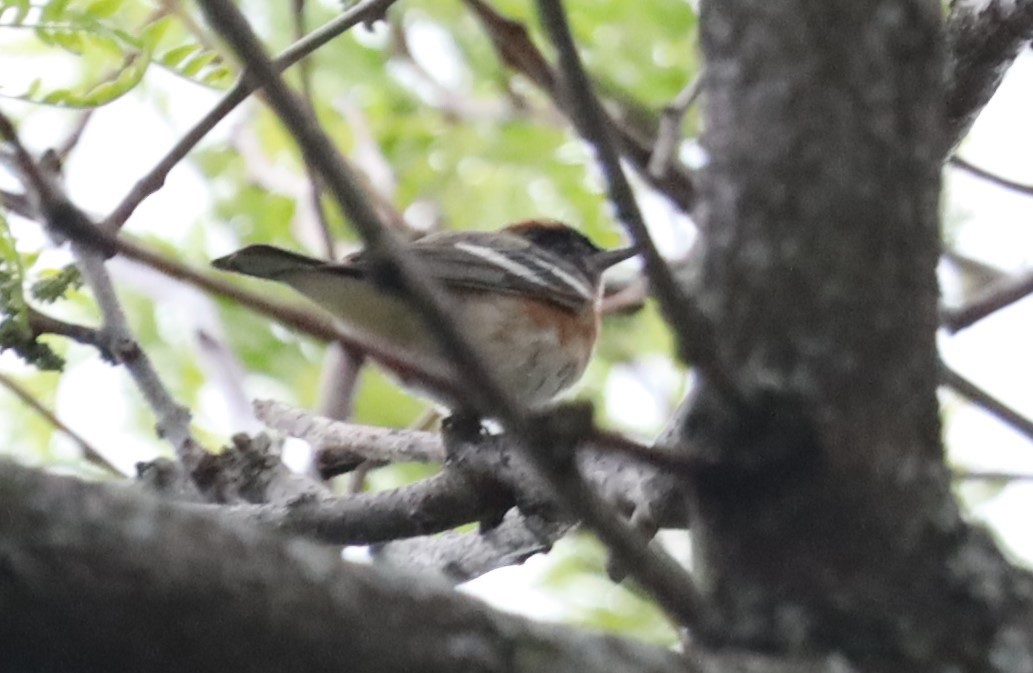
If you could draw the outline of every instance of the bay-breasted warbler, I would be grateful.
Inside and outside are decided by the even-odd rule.
[[[407,245],[409,254],[445,290],[452,314],[510,392],[522,403],[531,407],[544,405],[578,381],[588,364],[599,330],[602,275],[605,270],[637,253],[633,248],[602,250],[573,228],[551,220],[533,220],[515,223],[497,232],[446,232],[429,235]],[[373,355],[386,352],[442,380],[454,381],[458,379],[422,320],[390,284],[377,279],[369,256],[360,251],[340,261],[323,261],[266,245],[253,245],[212,262],[217,268],[285,283],[330,312],[349,336],[372,347]],[[448,396],[422,380],[415,384],[450,407]]]

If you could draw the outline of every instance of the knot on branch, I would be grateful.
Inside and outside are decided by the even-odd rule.
[[[205,499],[198,490],[187,472],[180,463],[164,458],[159,458],[149,462],[140,462],[136,464],[136,484],[146,491],[178,501],[195,502],[201,502]]]
[[[232,504],[251,503],[258,504],[287,502],[304,495],[323,494],[323,489],[309,478],[292,473],[281,461],[281,443],[263,433],[252,437],[242,433],[234,436],[231,444],[218,454],[204,454],[191,475],[207,501]]]
[[[684,418],[681,435],[697,462],[698,480],[712,485],[728,482],[732,485],[757,481],[772,484],[780,482],[779,475],[789,475],[812,463],[820,456],[818,435],[814,420],[809,415],[804,401],[794,394],[781,390],[764,390],[755,392],[748,397],[745,405],[731,404],[721,395],[715,395],[704,381],[694,394],[689,411]]]

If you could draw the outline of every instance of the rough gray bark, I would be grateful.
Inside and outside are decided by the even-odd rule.
[[[566,671],[667,671],[677,669],[678,657],[663,650],[608,638],[577,635],[568,630],[539,629],[519,619],[503,616],[433,580],[397,576],[343,563],[335,550],[273,535],[255,526],[235,525],[133,492],[44,475],[3,462],[0,468],[0,656],[4,670],[39,671],[277,671],[536,671],[545,661],[561,663]]]
[[[704,306],[715,323],[725,363],[750,408],[730,408],[704,388],[685,426],[686,434],[723,465],[698,483],[692,516],[697,562],[716,616],[709,638],[763,648],[836,650],[873,665],[1009,670],[990,661],[994,644],[1029,627],[1030,578],[1010,568],[989,540],[961,520],[949,489],[939,436],[936,350],[939,169],[946,133],[943,105],[944,60],[939,3],[928,0],[816,3],[799,0],[723,0],[705,3],[701,22],[708,75],[705,101],[707,168],[701,182]],[[1017,649],[1030,657],[1033,638],[1024,637]],[[990,577],[998,593],[983,590]]]
[[[694,652],[690,662],[664,649],[562,627],[541,625],[497,612],[434,581],[343,563],[335,550],[272,534],[258,527],[224,522],[220,517],[196,513],[132,489],[102,486],[44,474],[0,461],[0,670],[64,673],[127,671],[202,673],[287,671],[377,673],[443,672],[534,673],[552,670],[591,673],[670,673],[676,671],[848,671],[841,659],[817,657],[774,659],[746,652]]]
[[[949,50],[949,71],[947,104],[948,148],[953,148],[961,141],[982,109],[994,94],[1011,64],[1033,36],[1033,3],[1029,0],[954,0],[951,4],[950,17],[947,26],[947,38]]]

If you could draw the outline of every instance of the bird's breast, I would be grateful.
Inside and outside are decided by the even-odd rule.
[[[576,314],[548,303],[517,296],[491,297],[471,296],[461,303],[461,320],[470,339],[478,344],[491,367],[519,400],[530,407],[547,403],[580,379],[588,363],[598,330],[598,323],[592,305]]]

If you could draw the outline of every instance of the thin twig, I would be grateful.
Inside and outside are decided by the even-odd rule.
[[[1029,439],[1033,441],[1033,420],[1025,417],[945,364],[941,363],[941,382],[971,401]]]
[[[314,214],[320,229],[321,239],[323,246],[323,256],[327,259],[334,259],[334,239],[322,200],[322,187],[315,170],[306,163],[305,168],[310,187],[310,197]],[[311,80],[311,61],[307,58],[302,58],[298,64],[299,76],[303,98],[314,116],[318,117],[316,109]],[[292,0],[292,17],[294,22],[295,42],[300,42],[304,37],[306,32],[305,17],[305,0]]]
[[[611,292],[608,285],[600,304],[600,311],[603,316],[615,314],[630,314],[641,310],[644,306],[649,294],[649,288],[646,278],[637,274],[622,287],[617,287]]]
[[[418,381],[455,399],[460,397],[453,382],[439,376],[400,354],[378,348],[375,344],[363,342],[337,328],[328,317],[312,311],[267,299],[265,295],[248,291],[231,283],[164,256],[124,235],[111,235],[99,230],[89,230],[86,235],[93,237],[93,244],[100,249],[118,253],[172,278],[215,295],[232,300],[298,331],[324,341],[339,342],[348,350],[370,356],[405,381]],[[83,343],[97,346],[106,358],[110,357],[105,340],[92,329],[56,321],[43,314],[30,312],[30,324],[35,321],[37,330],[67,336]],[[19,195],[26,204],[25,216],[34,219],[42,217],[23,195]]]
[[[544,25],[557,51],[575,125],[585,140],[595,148],[598,162],[607,181],[611,199],[617,211],[617,215],[642,255],[652,291],[676,337],[680,357],[688,363],[696,365],[728,403],[741,405],[740,395],[719,360],[716,340],[710,322],[677,284],[670,269],[654,244],[640,212],[633,191],[622,169],[619,156],[614,146],[609,126],[581,62],[560,0],[538,0],[537,5]]]
[[[713,463],[705,463],[686,450],[676,450],[672,448],[658,445],[646,446],[613,432],[595,429],[587,438],[583,448],[599,453],[610,453],[628,457],[661,470],[666,470],[685,475],[697,474],[700,468],[713,467]]]
[[[953,334],[1026,297],[1033,294],[1033,269],[1017,276],[1004,278],[986,287],[975,299],[956,309],[944,309],[941,313],[941,324]]]
[[[28,219],[33,219],[36,215],[33,207],[28,197],[22,193],[11,192],[7,190],[0,190],[0,205],[7,210]]]
[[[146,353],[132,336],[124,311],[102,257],[74,242],[71,249],[78,259],[78,265],[85,281],[92,291],[102,316],[103,324],[102,330],[116,359],[126,367],[157,418],[157,430],[159,435],[171,443],[184,466],[190,471],[198,464],[203,454],[203,450],[194,438],[190,429],[191,415],[189,409],[175,400],[161,379]]]
[[[70,238],[72,251],[84,280],[91,289],[102,316],[103,325],[100,331],[110,351],[120,363],[124,365],[156,415],[158,434],[171,443],[184,465],[190,470],[198,464],[203,451],[190,432],[190,411],[173,399],[146,354],[134,339],[105,265],[110,244],[91,221],[58,189],[52,176],[45,173],[21,144],[13,125],[4,115],[0,114],[0,135],[13,148],[26,191],[35,197],[39,211],[51,232]]]
[[[512,69],[524,75],[549,95],[557,109],[571,119],[576,112],[574,102],[562,95],[556,85],[558,77],[530,37],[526,28],[522,23],[504,16],[482,0],[464,0],[486,31],[501,60]],[[685,213],[691,213],[696,197],[696,190],[691,173],[678,162],[672,162],[663,178],[659,179],[646,170],[655,144],[641,132],[604,111],[603,115],[614,135],[617,147],[624,159],[629,162],[646,182]]]
[[[365,361],[362,351],[348,347],[339,342],[335,342],[325,351],[318,400],[319,414],[339,420],[345,420],[350,417],[353,411],[355,393],[358,385],[361,371]]]
[[[1033,185],[1025,184],[1013,181],[976,166],[955,154],[948,160],[952,165],[984,180],[1013,191],[1029,196],[1033,196]]]
[[[347,337],[336,330],[330,320],[312,311],[268,299],[266,295],[249,291],[209,273],[205,273],[161,254],[125,236],[115,239],[119,253],[167,276],[181,281],[215,295],[232,300],[260,314],[274,319],[283,324],[310,336],[326,341]]]
[[[436,433],[375,427],[349,423],[316,415],[309,411],[273,400],[255,400],[252,405],[256,416],[269,427],[290,436],[303,439],[318,451],[326,451],[358,458],[382,461],[399,462],[444,463],[446,456],[440,436]]]
[[[402,296],[436,338],[445,356],[453,363],[466,385],[464,400],[468,408],[499,419],[534,464],[542,483],[550,487],[557,499],[609,546],[662,606],[688,625],[698,620],[701,601],[689,576],[672,558],[648,547],[640,535],[629,527],[572,471],[552,472],[556,464],[554,452],[563,446],[546,426],[532,422],[467,341],[445,307],[441,291],[431,279],[425,277],[369,205],[359,183],[310,114],[282,82],[248,23],[230,0],[205,0],[201,5],[210,22],[247,64],[254,78],[264,86],[268,101],[300,146],[307,159],[318,169],[326,185],[366,242],[371,259],[377,260]]]
[[[226,116],[256,89],[256,82],[243,75],[217,105],[192,127],[149,172],[137,181],[132,189],[100,225],[106,232],[115,233],[122,227],[142,201],[162,187],[169,172]],[[396,0],[364,0],[289,47],[276,58],[274,65],[279,72],[285,70],[331,40],[360,23],[369,23],[381,17]]]
[[[78,144],[82,137],[95,109],[89,109],[79,115],[76,123],[68,137],[57,147],[56,152],[62,162],[66,161],[72,151]]]
[[[166,275],[217,295],[230,299],[302,332],[325,341],[339,341],[348,348],[362,352],[375,359],[402,379],[418,381],[457,399],[460,395],[454,383],[433,373],[401,354],[378,348],[373,344],[361,341],[337,328],[329,319],[312,311],[268,300],[263,295],[245,290],[218,278],[202,273],[183,264],[167,258],[125,237],[112,237],[109,239],[120,254],[144,264]]]
[[[29,326],[35,336],[43,334],[52,334],[67,337],[81,344],[95,347],[100,350],[103,357],[109,360],[113,359],[111,353],[107,350],[108,346],[102,334],[94,328],[63,321],[41,312],[30,305],[27,309],[27,317]]]
[[[322,415],[345,421],[351,414],[353,399],[364,358],[361,350],[346,347],[342,342],[335,342],[325,351],[323,371],[319,394],[319,409]],[[322,198],[323,189],[317,171],[306,161],[305,170],[309,186],[312,209],[318,225],[323,247],[323,256],[327,259],[335,259],[334,237]],[[311,59],[304,58],[298,64],[300,81],[303,97],[312,114],[318,118],[311,78]],[[306,0],[293,0],[292,7],[296,42],[300,42],[306,34],[305,13]]]
[[[83,458],[92,464],[116,476],[123,477],[128,476],[118,468],[92,446],[92,444],[56,417],[54,413],[44,405],[28,390],[17,381],[0,372],[0,385],[4,386],[29,407],[46,420],[49,424],[69,437],[81,450]]]
[[[953,469],[952,478],[957,481],[983,481],[1006,482],[1024,482],[1033,481],[1033,474],[1016,473],[996,471],[985,471],[965,470]]]
[[[469,92],[448,86],[427,69],[411,50],[408,33],[404,21],[400,16],[390,20],[391,50],[392,58],[402,62],[415,75],[422,81],[431,92],[428,103],[436,109],[440,110],[449,121],[459,120],[471,121],[484,120],[494,121],[508,114],[503,101],[479,99]]]
[[[663,178],[668,171],[682,137],[681,130],[682,121],[690,108],[702,91],[705,73],[701,68],[696,75],[662,111],[653,152],[648,165],[648,173],[657,178]]]
[[[396,178],[391,172],[391,168],[376,140],[360,107],[346,96],[336,100],[333,107],[341,114],[349,127],[352,135],[354,160],[343,158],[346,163],[353,166],[353,170],[365,190],[375,209],[386,222],[405,239],[411,239],[417,236],[392,200],[396,185]]]

